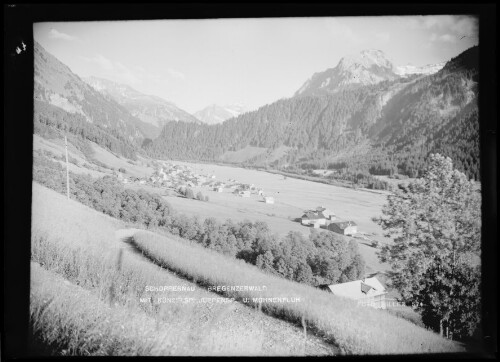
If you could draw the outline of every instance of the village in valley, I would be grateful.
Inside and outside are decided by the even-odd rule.
[[[220,193],[228,192],[238,197],[249,198],[253,196],[259,201],[269,204],[275,204],[275,197],[267,195],[264,190],[253,184],[244,183],[234,179],[229,179],[224,182],[217,179],[216,174],[197,174],[193,169],[186,165],[177,164],[164,161],[157,161],[155,171],[148,177],[126,177],[121,172],[115,173],[119,180],[125,184],[149,185],[156,188],[160,188],[177,192],[183,196],[188,188],[198,187],[202,187],[208,191]],[[295,219],[303,225],[315,228],[320,228],[348,236],[355,236],[369,240],[364,233],[358,232],[356,221],[349,220],[345,220],[336,215],[333,210],[318,205],[317,209],[309,210],[304,210],[304,214]]]
[[[158,160],[154,160],[153,165],[155,170],[151,175],[143,177],[126,177],[120,172],[114,173],[122,183],[127,185],[148,186],[159,190],[160,194],[164,196],[171,192],[178,196],[184,198],[189,194],[188,190],[195,188],[207,191],[206,195],[213,193],[220,194],[224,193],[240,198],[246,198],[251,201],[274,205],[276,201],[274,196],[266,195],[264,189],[253,184],[239,181],[233,178],[228,178],[223,181],[217,179],[217,174],[210,172],[202,173],[197,172],[191,167],[185,164],[176,163]],[[377,271],[373,273],[367,273],[363,279],[343,283],[328,285],[319,285],[318,288],[334,294],[340,296],[357,301],[360,306],[366,306],[384,310],[389,302],[388,296],[397,296],[387,288],[387,275],[383,272]],[[305,227],[328,231],[367,242],[372,248],[377,248],[381,242],[369,237],[370,233],[359,231],[356,221],[343,219],[332,210],[318,205],[316,208],[304,210],[302,215],[291,219]],[[191,192],[192,197],[201,201],[209,201],[207,196],[195,196],[194,192]]]

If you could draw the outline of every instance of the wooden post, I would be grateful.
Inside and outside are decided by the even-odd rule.
[[[65,135],[65,141],[66,165],[66,174],[67,194],[67,198],[70,199],[69,186],[69,172],[68,157],[67,142],[67,138]]]

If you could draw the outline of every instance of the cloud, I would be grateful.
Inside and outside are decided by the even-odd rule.
[[[177,79],[185,79],[185,75],[181,72],[177,70],[170,68],[168,68],[167,71],[170,76]]]
[[[75,40],[78,38],[65,33],[60,32],[53,28],[49,31],[49,38],[54,39],[66,40],[70,41]]]
[[[94,63],[98,65],[102,68],[106,70],[111,71],[115,68],[112,61],[105,57],[100,54],[98,54],[94,57],[89,58],[87,57],[81,57],[88,62]]]
[[[458,39],[454,36],[449,34],[442,34],[438,39],[444,42],[448,42],[455,43],[457,40]]]
[[[439,15],[441,16],[428,16],[412,17],[408,19],[407,24],[412,29],[420,29],[431,30],[439,32],[445,32],[447,36],[442,39],[444,41],[451,41],[452,36],[459,37],[466,36],[471,37],[478,36],[478,18],[471,16]]]
[[[478,34],[478,23],[477,18],[470,17],[466,17],[459,20],[452,24],[451,28],[457,35],[462,36],[466,36],[470,37],[477,36]]]
[[[105,71],[105,76],[108,78],[118,82],[132,84],[136,84],[141,82],[143,78],[142,73],[140,76],[135,72],[122,63],[113,61],[107,58],[100,54],[95,55],[97,56],[91,57],[81,57],[86,61],[97,65]]]
[[[119,83],[123,83],[135,86],[138,84],[146,82],[152,82],[156,84],[162,84],[172,80],[172,78],[184,80],[186,76],[181,72],[172,68],[166,68],[164,74],[155,73],[153,74],[140,65],[134,65],[129,67],[121,62],[110,60],[101,54],[97,54],[92,57],[80,57],[87,62],[95,64],[101,68],[100,75],[101,76]]]
[[[432,33],[429,39],[432,42],[440,41],[443,42],[456,43],[458,39],[457,38],[455,35],[452,35],[447,33],[439,36],[435,33]]]

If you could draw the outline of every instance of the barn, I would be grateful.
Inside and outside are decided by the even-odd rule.
[[[351,221],[334,221],[330,223],[327,225],[328,230],[341,234],[346,235],[352,235],[356,233],[357,233],[357,225],[355,222]]]

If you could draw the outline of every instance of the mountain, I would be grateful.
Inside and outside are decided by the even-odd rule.
[[[438,73],[411,77],[396,77],[393,68],[381,57],[376,57],[377,63],[365,53],[366,63],[370,62],[371,67],[363,66],[358,74],[364,74],[366,69],[373,68],[383,81],[377,81],[373,84],[339,87],[334,91],[321,91],[312,83],[300,96],[284,99],[216,125],[177,123],[170,123],[165,126],[160,136],[146,148],[151,156],[191,160],[219,161],[230,158],[226,156],[237,153],[240,160],[241,152],[253,155],[245,160],[247,164],[266,166],[272,158],[272,166],[293,170],[302,170],[332,167],[341,175],[352,177],[356,183],[360,174],[382,174],[401,173],[413,176],[424,170],[430,152],[439,152],[452,158],[456,166],[471,178],[479,179],[478,86],[477,46],[468,50],[451,60]],[[344,59],[335,70],[339,76],[341,70],[353,63]],[[341,84],[338,76],[333,84]],[[278,149],[281,157],[275,158]]]
[[[428,75],[436,73],[443,68],[446,62],[441,63],[433,64],[424,65],[426,66],[417,67],[410,64],[403,66],[397,66],[395,71],[400,77],[405,77],[417,74],[420,75]]]
[[[239,116],[241,114],[247,111],[246,107],[241,104],[236,104],[224,106],[220,106],[215,104],[213,104],[195,113],[193,115],[204,123],[209,124],[216,124],[221,123],[228,119]]]
[[[85,82],[68,67],[47,51],[38,43],[34,42],[34,108],[35,130],[45,135],[50,133],[54,135],[57,129],[67,131],[81,138],[85,135],[106,148],[128,156],[133,156],[138,147],[146,137],[151,137],[152,126],[131,115],[129,111],[112,99],[105,97]]]
[[[316,73],[308,80],[304,84],[293,96],[297,96],[331,94],[346,86],[363,86],[376,84],[388,80],[393,80],[397,78],[396,69],[390,60],[388,60],[383,52],[379,50],[364,50],[361,53],[347,56],[341,59],[335,68],[328,69],[324,72]]]
[[[155,137],[160,133],[161,129],[166,122],[172,121],[199,122],[197,118],[178,107],[173,103],[156,96],[147,95],[140,92],[127,85],[116,83],[112,81],[101,78],[93,77],[88,77],[83,79],[96,90],[101,93],[108,96],[124,107],[134,116],[142,121],[155,127]]]
[[[87,122],[106,128],[112,128],[122,133],[132,140],[140,141],[144,138],[150,128],[140,120],[132,115],[122,106],[113,100],[105,97],[90,86],[55,57],[49,53],[39,44],[35,41],[34,48],[34,97],[36,101],[47,103],[59,108],[70,114],[78,114],[85,118]]]

